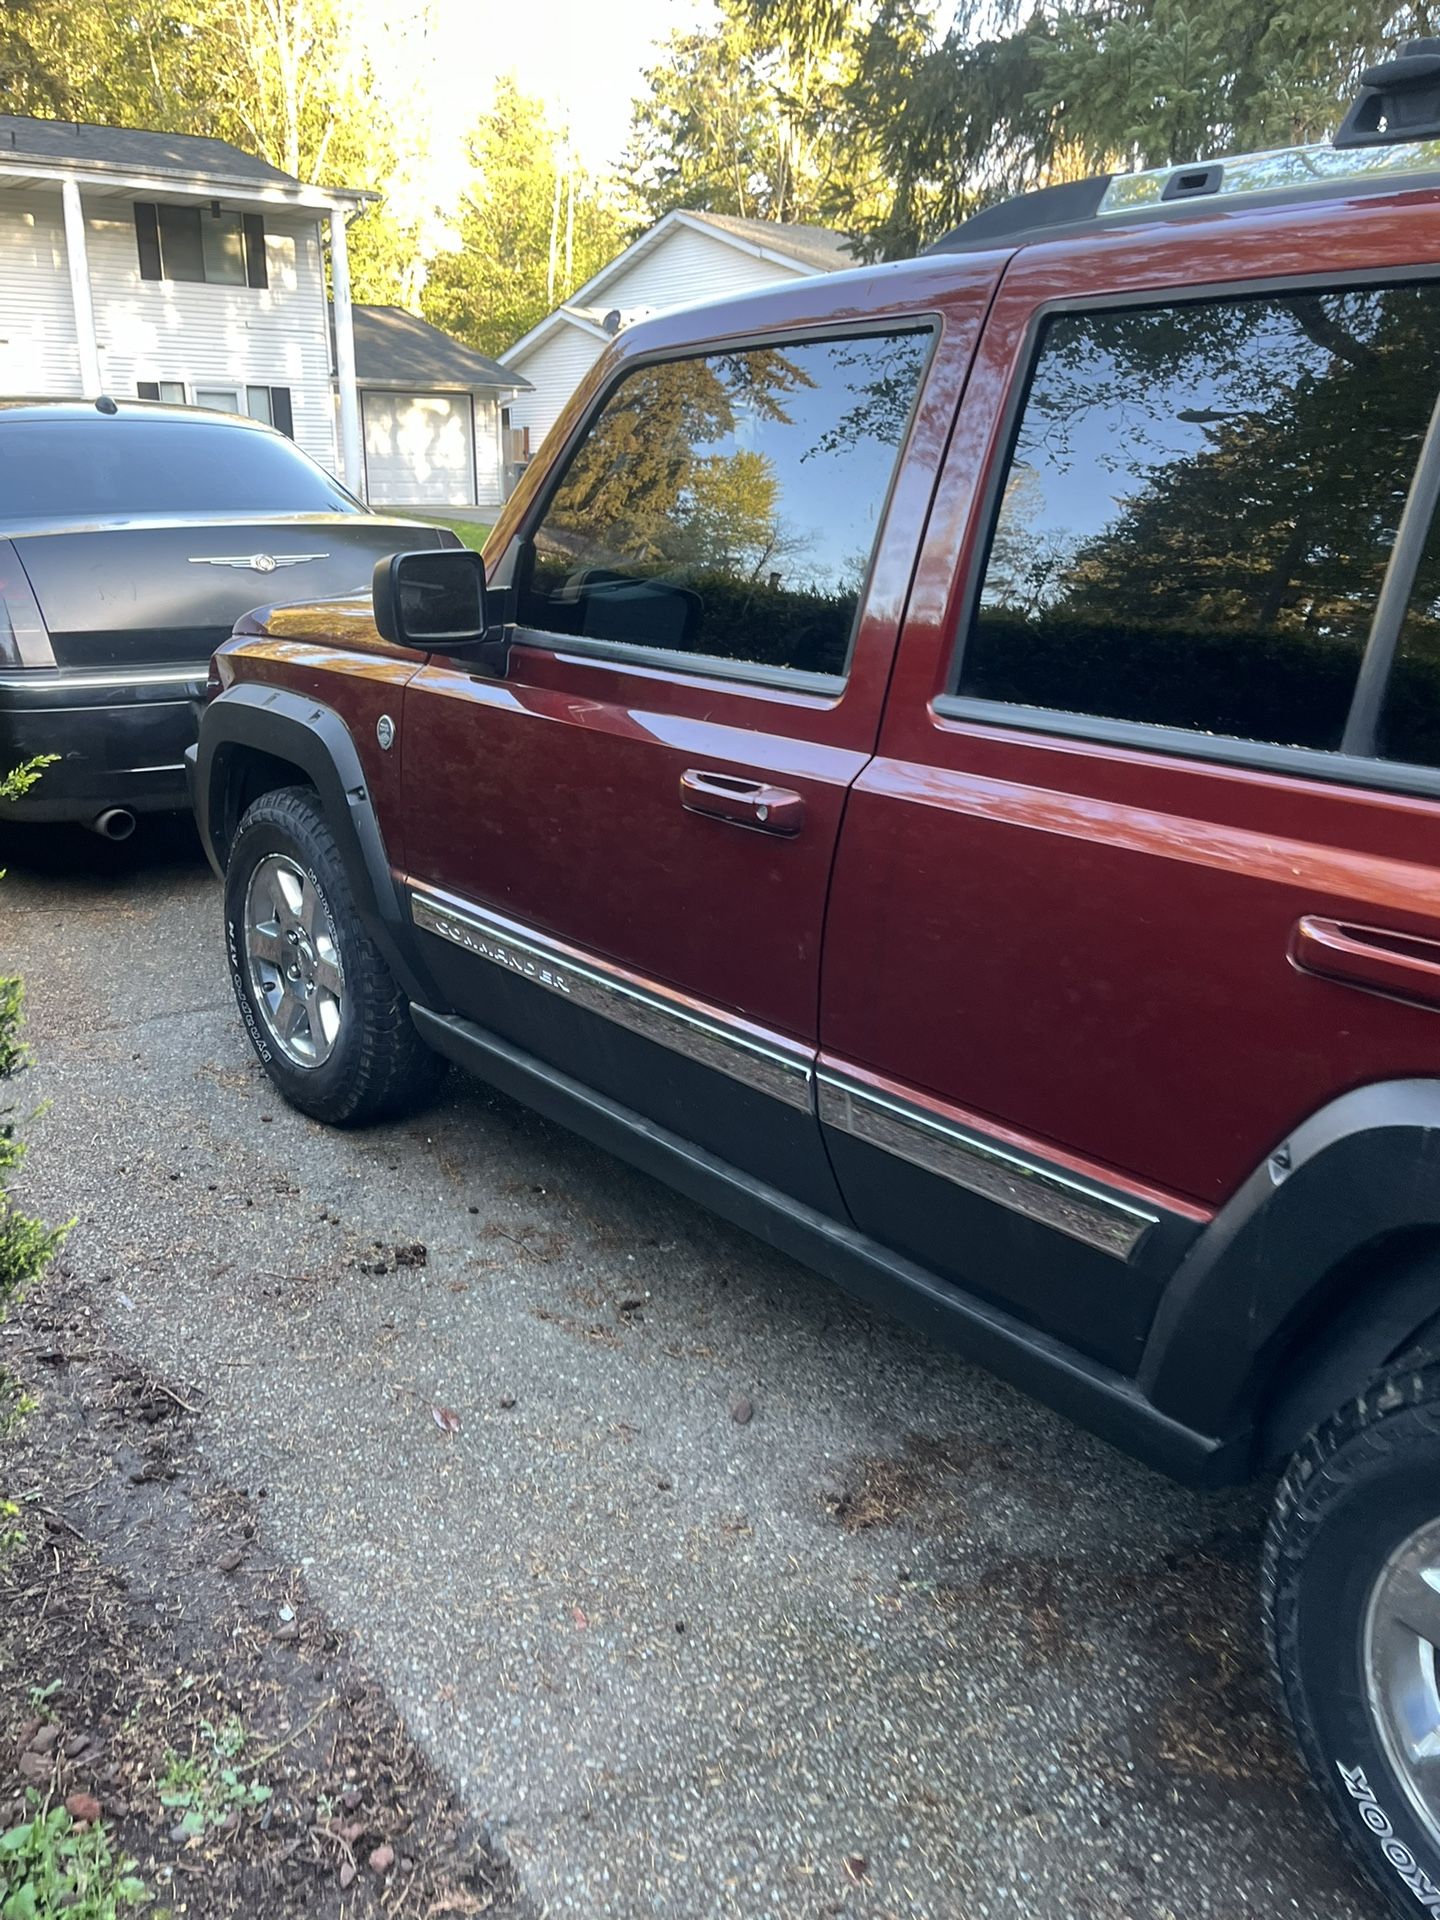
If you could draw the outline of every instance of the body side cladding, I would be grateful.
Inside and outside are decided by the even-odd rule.
[[[247,682],[233,685],[211,701],[202,715],[198,745],[188,755],[192,800],[201,840],[212,866],[223,879],[231,839],[238,824],[232,801],[235,781],[248,755],[295,766],[317,790],[340,852],[357,905],[394,976],[408,997],[424,1001],[438,997],[419,957],[370,798],[361,760],[346,724],[335,710],[289,689]]]
[[[1358,1391],[1440,1308],[1440,1160],[1440,1080],[1416,1079],[1377,1084],[1345,1094],[1302,1123],[1236,1193],[1197,1241],[1161,1300],[1137,1379],[1146,1398],[1182,1424],[1196,1423],[1238,1445],[1246,1435],[1257,1465],[1292,1447],[1313,1424]]]
[[[806,1206],[593,1090],[466,1019],[415,1005],[411,1014],[422,1037],[453,1061],[530,1107],[648,1172],[883,1312],[896,1315],[1076,1419],[1112,1443],[1192,1485],[1219,1485],[1237,1478],[1235,1463],[1211,1438],[1159,1413],[1124,1375],[1075,1354],[1070,1348],[938,1279],[828,1215]]]

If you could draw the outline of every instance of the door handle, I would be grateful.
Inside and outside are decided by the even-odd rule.
[[[1440,942],[1392,931],[1364,927],[1323,917],[1304,915],[1291,933],[1290,958],[1301,971],[1365,989],[1440,1007]]]
[[[698,769],[688,769],[680,780],[681,802],[687,811],[705,814],[736,825],[786,837],[798,834],[804,821],[804,801],[799,793],[760,781]]]

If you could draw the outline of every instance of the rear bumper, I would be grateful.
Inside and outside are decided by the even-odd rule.
[[[0,670],[0,773],[37,756],[54,754],[59,757],[23,799],[0,806],[0,817],[37,822],[88,820],[107,807],[124,807],[136,812],[184,810],[188,804],[184,767],[184,751],[195,739],[207,668],[200,667],[74,672],[39,669]]]

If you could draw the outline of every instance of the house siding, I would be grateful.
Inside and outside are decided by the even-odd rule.
[[[131,202],[86,196],[84,206],[90,283],[104,388],[117,396],[135,396],[139,380],[183,380],[187,386],[288,386],[297,443],[332,472],[338,472],[320,234],[315,216],[270,210],[265,213],[269,286],[264,289],[143,280],[140,275]],[[11,393],[77,394],[80,382],[59,194],[0,192],[0,341],[0,387]]]
[[[616,308],[627,316],[735,293],[805,276],[803,269],[761,259],[711,235],[678,224],[669,229],[654,246],[594,292],[594,307]],[[604,343],[579,327],[567,322],[523,355],[504,363],[531,382],[535,391],[519,396],[512,404],[512,423],[530,428],[531,452],[536,451],[578,385],[604,350]]]
[[[512,426],[528,428],[532,455],[537,450],[567,402],[604,350],[606,343],[567,320],[513,365],[514,371],[531,382],[534,391],[520,394],[510,403]]]
[[[802,270],[758,258],[733,245],[678,224],[651,249],[599,290],[595,301],[628,313],[641,308],[658,309],[745,291],[780,281],[802,277]]]
[[[81,378],[66,257],[60,197],[0,191],[0,393],[15,396],[79,394]]]

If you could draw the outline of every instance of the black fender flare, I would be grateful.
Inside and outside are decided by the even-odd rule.
[[[1156,1409],[1249,1454],[1257,1466],[1293,1448],[1313,1424],[1353,1395],[1440,1310],[1440,1080],[1412,1079],[1379,1083],[1342,1095],[1301,1124],[1258,1168],[1197,1239],[1166,1289],[1146,1343],[1137,1384]]]
[[[250,752],[294,765],[316,789],[342,859],[359,911],[402,989],[411,1000],[436,1006],[436,989],[416,951],[408,913],[394,877],[355,743],[342,717],[332,707],[290,690],[246,682],[234,685],[213,699],[202,712],[197,743],[188,756],[192,805],[201,840],[213,869],[223,878],[238,819],[232,817],[231,783],[241,757]]]

